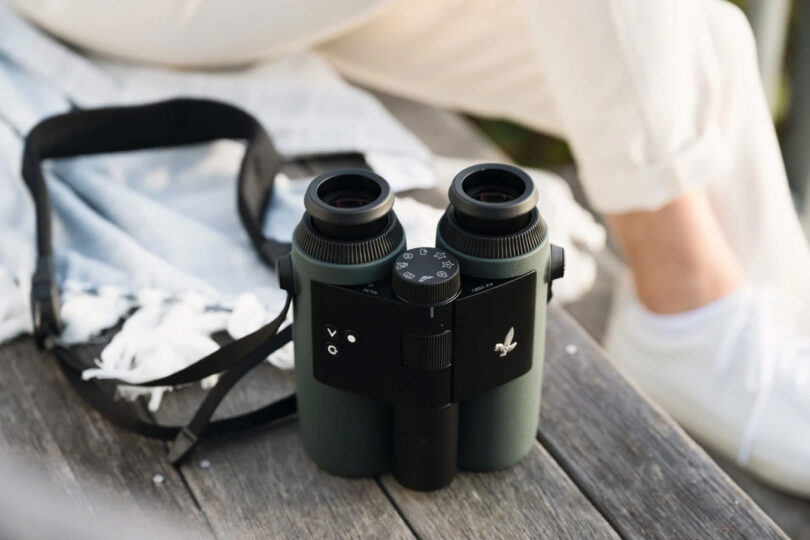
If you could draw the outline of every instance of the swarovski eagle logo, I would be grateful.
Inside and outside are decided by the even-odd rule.
[[[514,335],[514,328],[510,327],[509,331],[507,333],[503,342],[501,343],[497,343],[494,347],[494,351],[500,353],[498,357],[504,357],[508,355],[511,351],[515,349],[518,343],[513,341]]]

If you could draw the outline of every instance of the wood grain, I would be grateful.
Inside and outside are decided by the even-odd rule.
[[[469,120],[455,113],[380,92],[371,91],[383,104],[405,127],[410,129],[435,155],[464,158],[502,161],[507,159],[504,153],[483,137]]]
[[[792,540],[810,540],[810,500],[796,497],[776,490],[755,479],[729,460],[709,452],[715,460],[723,469],[782,529]]]
[[[88,510],[90,518],[101,520],[112,506],[127,509],[128,518],[142,524],[144,537],[159,536],[163,528],[153,524],[160,515],[200,538],[210,537],[211,533],[203,516],[185,486],[182,477],[166,462],[162,443],[142,438],[112,426],[81,401],[64,378],[51,354],[37,351],[32,340],[25,338],[0,347],[0,459],[26,469],[46,481],[49,489]],[[152,480],[157,473],[164,479],[160,484]]]
[[[420,538],[618,538],[615,532],[539,444],[519,464],[509,469],[488,473],[460,473],[449,487],[434,493],[414,492],[403,487],[390,475],[383,476],[382,482],[394,502]]]
[[[622,536],[650,538],[727,538],[731,537],[766,538],[784,538],[783,534],[773,522],[664,412],[647,402],[609,363],[601,350],[561,308],[552,308],[548,324],[547,353],[541,417],[540,440],[596,507],[600,509]]]
[[[267,428],[235,438],[205,443],[180,470],[216,535],[222,538],[324,538],[367,537],[412,538],[410,530],[373,478],[350,480],[336,477],[320,471],[305,453],[300,440],[296,420],[289,420],[278,426]],[[268,365],[262,365],[249,374],[231,393],[218,412],[220,417],[257,407],[293,391],[291,373],[278,370]],[[169,398],[157,415],[162,422],[175,422],[184,419],[203,394],[201,390],[188,388]]]

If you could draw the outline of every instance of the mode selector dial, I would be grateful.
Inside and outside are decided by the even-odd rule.
[[[461,283],[458,260],[451,254],[443,249],[423,247],[411,249],[401,254],[395,261],[392,282],[393,290],[397,297],[406,302],[424,305],[440,304],[452,300],[459,292]]]

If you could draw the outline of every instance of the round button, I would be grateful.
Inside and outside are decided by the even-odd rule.
[[[344,332],[344,334],[345,340],[350,344],[355,344],[359,342],[359,336],[354,332],[350,330],[348,330]]]
[[[339,348],[335,343],[331,342],[327,342],[326,345],[326,350],[327,354],[333,357],[338,357],[340,353]]]

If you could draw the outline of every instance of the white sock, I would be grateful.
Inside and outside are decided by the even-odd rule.
[[[747,285],[738,290],[700,307],[680,313],[668,314],[654,313],[641,304],[638,300],[634,301],[630,309],[635,323],[652,333],[673,335],[690,333],[718,317],[731,316],[752,292]]]

